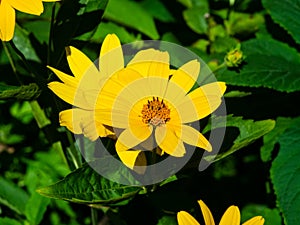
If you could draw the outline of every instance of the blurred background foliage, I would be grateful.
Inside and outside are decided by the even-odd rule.
[[[74,224],[91,224],[96,216],[99,224],[124,225],[144,224],[159,225],[176,224],[176,213],[181,210],[187,210],[204,225],[197,200],[202,199],[209,206],[217,221],[229,205],[236,204],[241,209],[243,221],[255,215],[262,215],[266,220],[265,225],[298,225],[300,202],[300,116],[299,104],[300,90],[300,46],[300,0],[165,0],[63,0],[56,3],[44,3],[45,12],[39,17],[18,12],[14,39],[0,46],[0,175],[0,224],[8,225],[31,224],[49,224],[53,225]],[[136,194],[140,189],[128,189],[126,193],[115,192],[119,187],[96,175],[85,165],[81,168],[82,159],[73,142],[73,135],[58,124],[58,112],[69,107],[47,90],[47,83],[57,79],[45,66],[49,65],[71,74],[65,57],[65,47],[71,45],[80,49],[93,60],[97,59],[102,41],[108,32],[117,34],[123,44],[139,40],[155,39],[176,43],[188,48],[204,60],[214,72],[217,79],[229,84],[225,96],[228,126],[221,152],[210,167],[200,173],[197,168],[197,153],[186,167],[154,192]],[[80,180],[73,179],[77,175],[100,181],[96,189],[100,194],[95,198],[88,199],[76,193],[76,188],[87,188]],[[242,51],[244,60],[235,67],[227,67],[223,64],[226,54],[235,49]],[[108,199],[102,199],[101,190],[104,184],[111,185],[112,192],[107,192]],[[74,187],[69,196],[62,196],[61,191],[67,185]],[[210,129],[219,129],[208,125],[202,132],[208,136]],[[91,210],[86,204],[97,203],[98,210]],[[48,198],[35,191],[42,187],[49,187],[42,191]],[[121,196],[125,202],[115,202]],[[48,186],[60,180],[57,186]],[[130,198],[123,198],[129,192]]]

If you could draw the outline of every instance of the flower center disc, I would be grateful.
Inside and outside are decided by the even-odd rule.
[[[145,124],[149,124],[155,126],[159,126],[164,124],[170,120],[170,110],[166,104],[161,99],[160,101],[158,97],[153,97],[153,100],[148,100],[147,104],[144,104],[141,112],[142,114],[142,120]]]

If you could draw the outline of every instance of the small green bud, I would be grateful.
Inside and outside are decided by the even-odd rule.
[[[244,61],[245,57],[240,49],[240,46],[237,46],[236,48],[232,50],[227,53],[224,59],[225,62],[227,67],[239,67],[240,64]]]

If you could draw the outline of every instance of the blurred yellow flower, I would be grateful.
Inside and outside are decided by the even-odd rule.
[[[121,47],[119,40],[115,35],[108,35],[104,41],[100,53],[101,62],[99,63],[100,71],[91,60],[80,51],[73,47],[67,47],[66,50],[67,60],[70,68],[74,76],[68,75],[52,67],[48,66],[59,78],[63,83],[54,81],[48,84],[48,86],[55,94],[68,103],[76,107],[75,108],[62,111],[59,115],[60,125],[65,126],[72,132],[75,134],[83,134],[90,139],[94,141],[99,137],[105,137],[113,134],[110,128],[105,126],[100,122],[94,119],[95,102],[97,99],[97,95],[106,77],[113,72],[121,69],[124,67],[123,58]],[[118,58],[118,64],[110,59],[110,57],[114,57]],[[114,52],[110,52],[113,48]]]
[[[40,15],[43,11],[44,10],[43,6],[42,1],[47,2],[51,2],[58,1],[60,0],[0,0],[0,39],[3,41],[10,41],[13,37],[15,25],[15,10],[17,10],[26,13],[36,15]]]
[[[216,82],[205,85],[189,92],[195,83],[200,71],[200,64],[198,60],[193,60],[186,63],[177,70],[170,69],[168,52],[160,51],[151,48],[139,51],[127,65],[126,68],[120,70],[112,75],[105,83],[99,95],[95,106],[96,108],[95,119],[100,122],[114,128],[118,128],[118,138],[116,144],[116,150],[120,158],[125,165],[132,168],[137,165],[146,165],[146,158],[144,155],[144,150],[155,150],[156,152],[165,153],[177,157],[182,157],[185,153],[184,143],[202,148],[208,151],[212,151],[212,146],[208,141],[200,132],[189,125],[191,123],[207,116],[217,109],[221,103],[221,98],[226,88],[225,82]],[[114,58],[114,62],[118,61]]]
[[[240,225],[240,212],[238,207],[236,206],[230,206],[225,212],[222,217],[220,222],[219,225]],[[178,224],[181,225],[200,225],[190,214],[184,211],[180,211],[177,215]],[[202,211],[203,217],[204,217],[205,225],[215,225],[215,223],[211,212],[204,202],[200,199],[198,202]],[[252,218],[243,223],[243,225],[263,225],[264,223],[264,218],[260,216],[256,216]]]

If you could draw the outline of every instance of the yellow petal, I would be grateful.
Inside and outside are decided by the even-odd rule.
[[[100,70],[106,78],[112,75],[116,72],[124,68],[124,62],[123,53],[120,42],[119,38],[114,34],[108,34],[105,38],[102,45],[100,53],[99,66]]]
[[[215,225],[215,223],[211,212],[205,203],[201,200],[198,201],[198,202],[200,206],[203,216],[205,223],[205,225]]]
[[[240,225],[240,212],[237,206],[230,206],[223,215],[219,224],[220,225]]]
[[[177,213],[177,217],[178,225],[201,225],[196,221],[197,220],[193,217],[188,213],[184,211],[181,211]]]
[[[72,76],[66,74],[50,66],[47,66],[47,68],[48,68],[54,72],[61,81],[68,85],[75,87],[77,87],[79,83],[79,80]]]
[[[155,138],[158,146],[165,152],[175,157],[180,157],[184,156],[185,152],[185,148],[182,141],[180,139],[176,134],[175,128],[167,124],[165,125],[156,127],[155,132]],[[177,130],[177,131],[181,128],[178,128]]]
[[[171,81],[176,83],[181,87],[182,87],[185,92],[187,93],[193,86],[197,80],[200,70],[200,65],[199,61],[195,60],[192,60],[185,64],[177,70],[175,70],[171,78]]]
[[[130,68],[135,70],[145,77],[152,76],[156,76],[168,79],[169,76],[171,72],[170,73],[169,62],[169,56],[168,52],[164,52],[157,50],[152,49],[148,49],[146,50],[142,50],[137,53],[132,60],[128,63],[127,68]]]
[[[212,151],[212,147],[208,140],[198,131],[195,129],[191,127],[186,125],[182,125],[182,129],[181,140],[186,143],[190,145],[196,146],[204,149],[208,151]]]
[[[70,46],[71,47],[66,47],[66,51],[68,63],[73,74],[77,79],[81,79],[88,69],[94,70],[94,73],[96,77],[98,75],[98,71],[92,61],[84,54],[79,50],[74,47]]]
[[[74,108],[74,109],[65,110],[59,113],[60,126],[66,126],[69,130],[75,134],[82,134],[91,140],[94,141],[100,136],[101,137],[105,137],[113,134],[113,132],[112,132],[105,127],[100,123],[95,121],[94,118],[93,111],[83,110],[78,108]]]
[[[205,117],[213,112],[220,106],[221,102],[221,97],[225,91],[226,87],[225,83],[221,82],[216,82],[209,84],[205,85],[196,89],[187,95],[181,103],[177,105],[177,109],[182,118],[183,123],[187,123],[195,121]]]
[[[152,126],[148,126],[145,124],[144,126],[130,127],[129,129],[125,129],[120,135],[116,143],[116,150],[119,151],[130,149],[147,139],[151,134],[153,129]],[[123,147],[125,146],[126,148]]]
[[[143,151],[137,150],[129,150],[127,151],[117,151],[118,155],[120,159],[126,166],[140,174],[142,174],[145,172],[147,161],[146,162],[146,157]]]
[[[248,220],[244,223],[242,224],[245,225],[263,225],[265,221],[263,217],[259,216],[255,216],[257,217],[254,217]]]
[[[41,0],[32,0],[28,1],[22,0],[23,1],[17,0],[4,0],[14,8],[22,12],[31,14],[36,15],[40,15],[43,11],[44,10],[43,5]]]
[[[7,1],[2,0],[2,2],[0,4],[0,39],[3,41],[9,41],[13,38],[15,25],[15,11],[7,2]]]
[[[52,82],[48,84],[49,89],[50,89],[59,97],[66,102],[77,107],[79,107],[83,109],[91,110],[93,109],[93,105],[89,105],[87,101],[86,97],[82,91],[83,90],[58,82]]]

